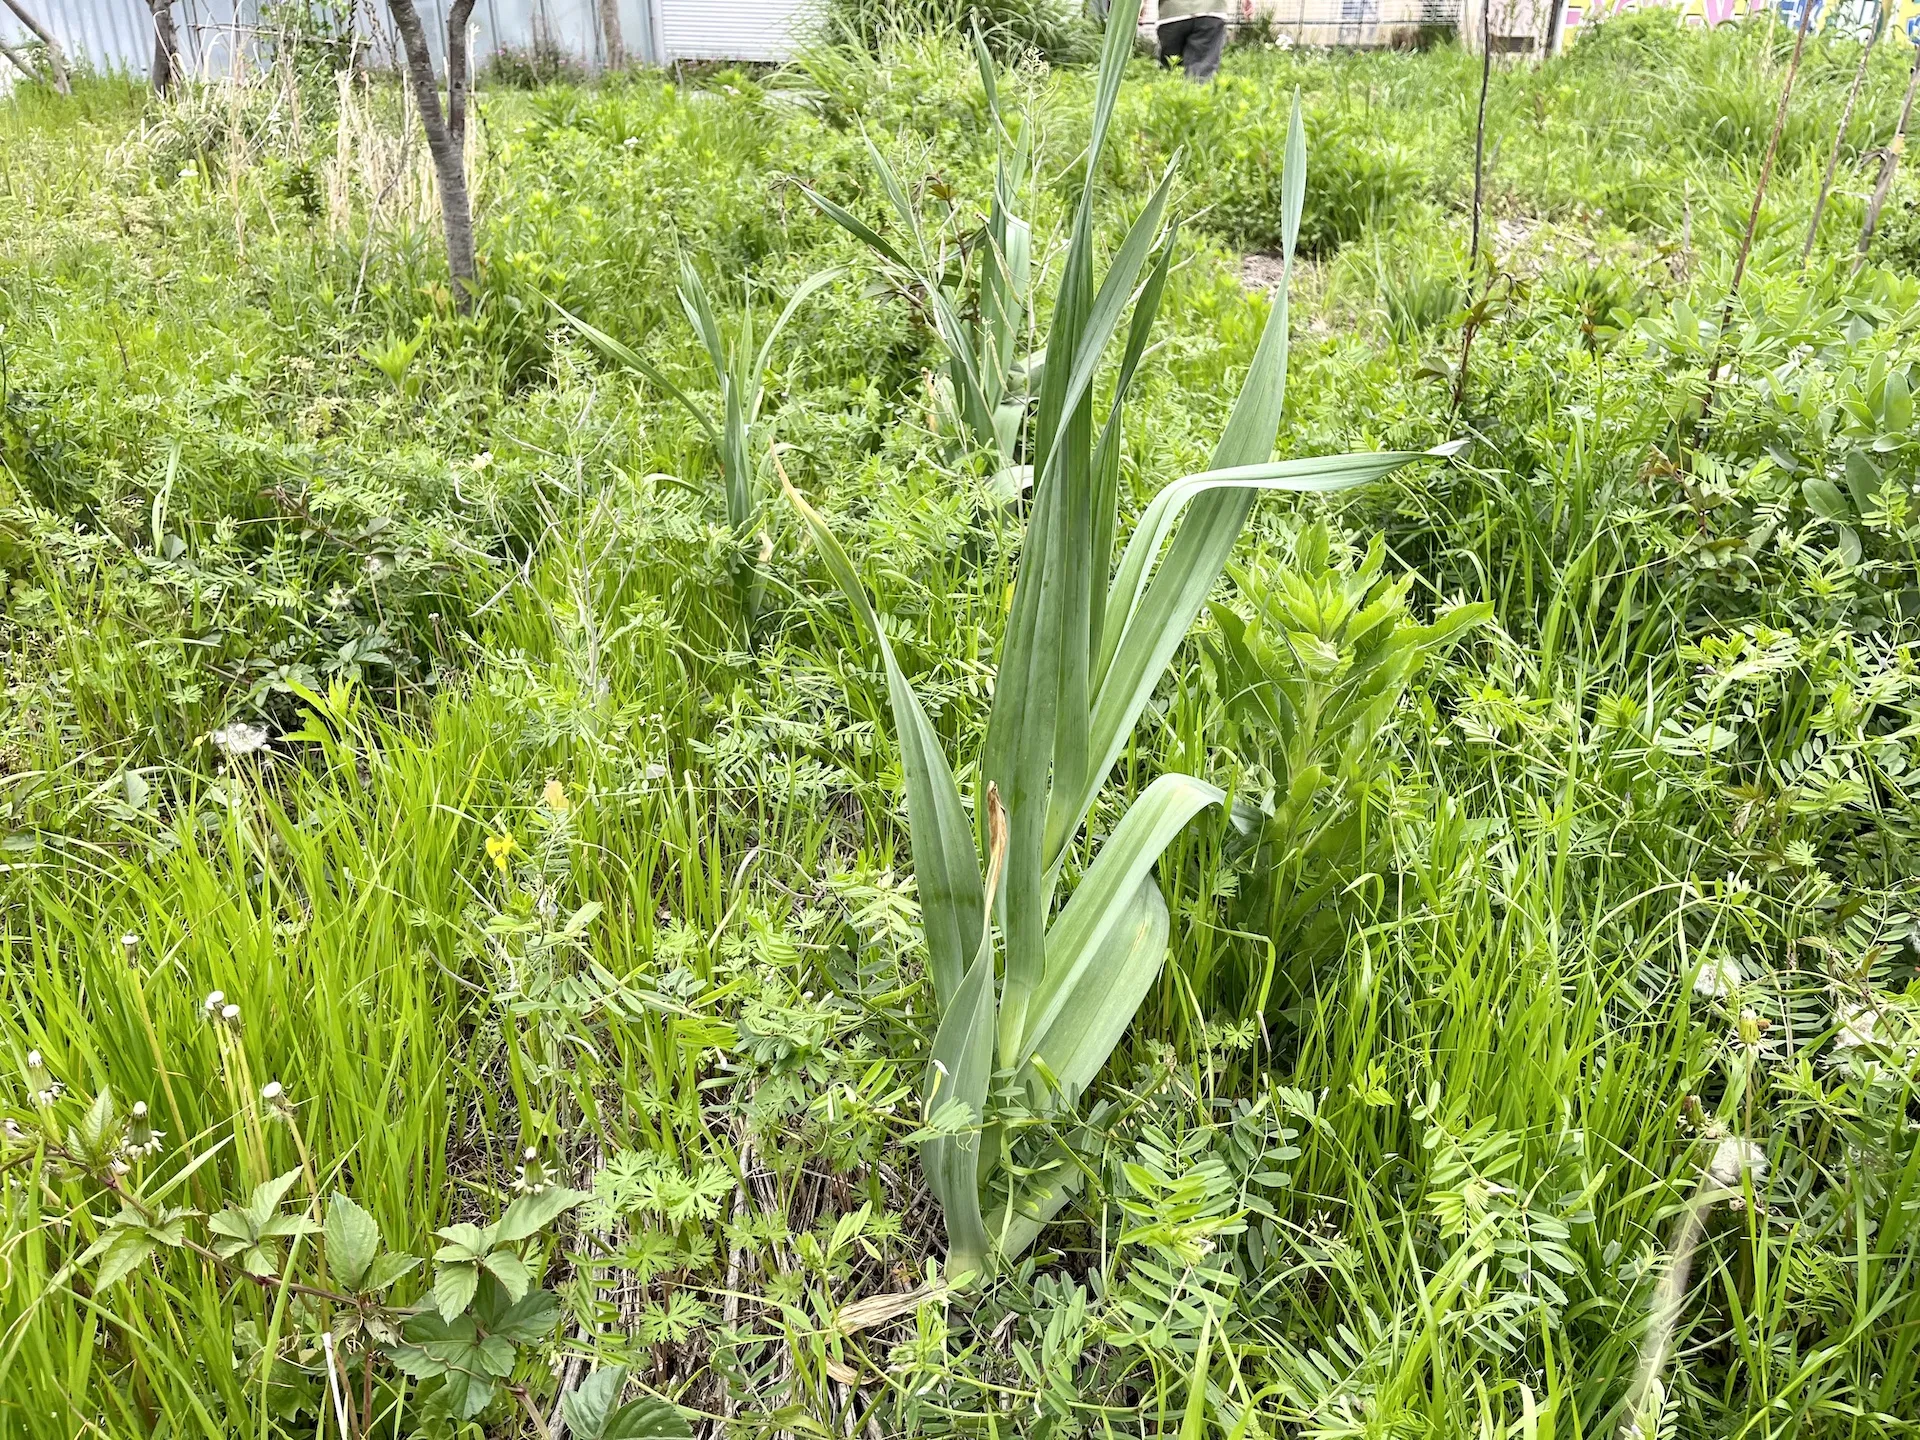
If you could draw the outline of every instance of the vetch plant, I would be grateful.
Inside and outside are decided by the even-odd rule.
[[[729,338],[722,329],[696,266],[683,258],[677,296],[710,361],[720,392],[719,415],[712,415],[636,351],[556,304],[555,308],[584,338],[664,391],[695,420],[719,454],[727,517],[735,543],[742,547],[734,562],[734,579],[747,624],[751,625],[765,587],[757,568],[771,550],[767,535],[752,536],[761,511],[751,440],[765,397],[765,375],[776,341],[807,298],[837,277],[839,270],[830,268],[811,275],[797,287],[757,348],[750,296],[735,334]],[[760,554],[751,557],[745,547],[756,543]]]
[[[1218,577],[1260,490],[1329,493],[1376,479],[1420,457],[1408,451],[1271,462],[1285,391],[1288,335],[1284,282],[1208,470],[1166,485],[1150,502],[1114,568],[1122,414],[1172,261],[1175,234],[1162,224],[1172,173],[1156,188],[1096,286],[1092,217],[1101,157],[1130,48],[1139,0],[1123,3],[1109,16],[1081,195],[1062,272],[1028,450],[1037,477],[979,770],[984,793],[977,809],[988,838],[988,879],[952,769],[853,566],[821,517],[780,474],[831,573],[870,633],[884,665],[906,779],[911,836],[939,1022],[922,1088],[924,1169],[946,1216],[949,1273],[956,1278],[1020,1254],[1081,1185],[1082,1169],[1058,1142],[1050,1162],[1015,1172],[1004,1164],[1013,1124],[1059,1116],[1098,1074],[1162,968],[1169,931],[1169,912],[1151,871],[1183,826],[1224,795],[1197,777],[1174,773],[1156,778],[1119,820],[1063,907],[1054,907],[1063,864],[1137,718]],[[1285,264],[1289,273],[1304,195],[1305,139],[1296,100],[1285,153]],[[1104,417],[1095,414],[1094,382],[1131,299],[1132,318]],[[996,967],[994,920],[998,919],[1004,960]]]

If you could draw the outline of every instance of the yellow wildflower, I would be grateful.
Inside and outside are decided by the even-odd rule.
[[[551,778],[546,783],[541,796],[546,807],[556,815],[563,816],[569,812],[571,803],[561,782]]]
[[[508,871],[511,855],[519,848],[511,831],[488,837],[486,841],[486,850],[489,857],[503,874]]]

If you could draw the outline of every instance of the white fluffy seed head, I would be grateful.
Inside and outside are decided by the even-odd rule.
[[[1718,1142],[1708,1165],[1708,1177],[1715,1184],[1724,1188],[1732,1188],[1740,1184],[1743,1175],[1750,1176],[1756,1185],[1764,1179],[1767,1167],[1764,1153],[1760,1146],[1750,1140],[1737,1137],[1729,1137]]]

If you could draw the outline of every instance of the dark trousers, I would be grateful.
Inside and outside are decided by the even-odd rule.
[[[1169,68],[1175,58],[1180,59],[1185,77],[1196,82],[1211,81],[1219,66],[1226,36],[1226,20],[1219,16],[1200,16],[1167,21],[1157,27],[1159,59],[1162,68]]]

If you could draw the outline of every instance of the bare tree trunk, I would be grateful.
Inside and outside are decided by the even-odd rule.
[[[1913,67],[1894,135],[1883,154],[1880,173],[1867,209],[1855,265],[1856,271],[1865,264],[1880,216],[1897,170],[1916,96],[1916,90],[1920,90],[1920,47],[1916,47]]]
[[[601,29],[606,51],[606,65],[609,70],[625,69],[627,62],[619,13],[619,0],[599,0],[598,6]]]
[[[471,307],[476,270],[470,201],[464,171],[465,94],[467,85],[465,27],[474,0],[456,0],[448,21],[449,114],[442,110],[430,49],[413,0],[386,0],[403,45],[408,71],[438,183],[455,308],[464,313]]]
[[[149,0],[154,30],[154,46],[151,70],[151,85],[156,94],[167,95],[179,79],[179,54],[177,37],[171,10],[172,0]]]
[[[471,92],[471,81],[468,48],[468,27],[475,0],[453,0],[448,16],[447,52],[448,68],[448,127],[452,143],[464,162],[468,98]]]
[[[6,6],[30,32],[40,39],[45,47],[49,65],[56,90],[63,95],[71,92],[64,55],[59,44],[51,32],[36,19],[25,7],[21,0],[3,0]]]
[[[1828,163],[1817,195],[1801,257],[1801,266],[1805,266],[1816,238],[1818,226],[1834,179],[1853,110],[1868,72],[1870,56],[1884,26],[1877,22],[1863,44],[1856,72],[1839,121]]]

